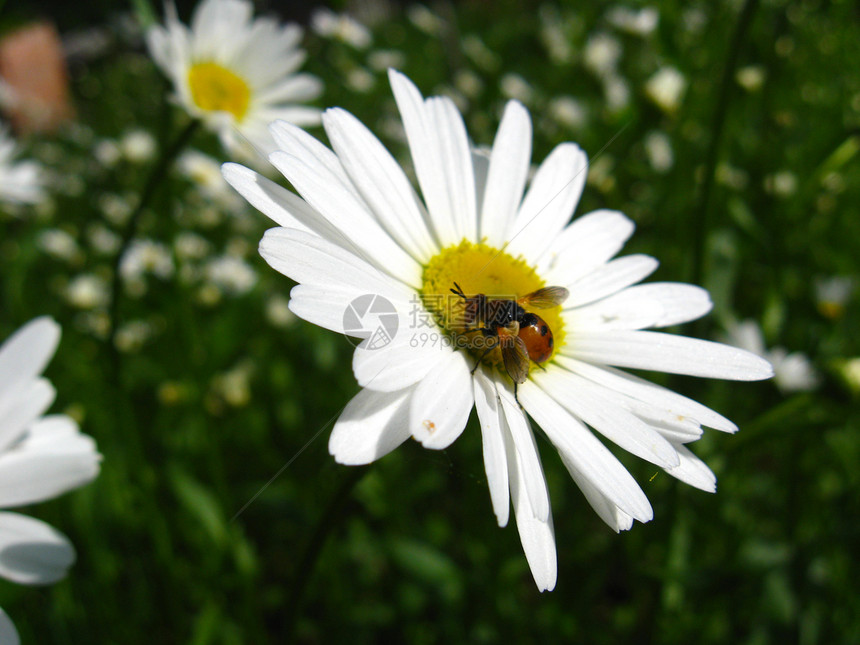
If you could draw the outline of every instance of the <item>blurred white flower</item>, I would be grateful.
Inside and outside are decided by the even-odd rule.
[[[499,57],[492,49],[488,47],[480,37],[475,34],[466,34],[461,41],[461,46],[464,54],[476,65],[480,68],[489,71],[495,70],[500,64]]]
[[[581,102],[570,96],[561,96],[553,99],[549,102],[548,109],[548,113],[551,118],[558,123],[574,129],[580,129],[584,127],[587,121],[587,111]]]
[[[121,245],[121,239],[119,235],[101,223],[92,223],[87,230],[87,235],[90,246],[101,255],[112,255],[118,251]]]
[[[119,146],[116,141],[109,139],[102,139],[96,143],[93,149],[93,155],[98,162],[103,166],[109,168],[114,166],[120,160],[122,153]]]
[[[39,203],[45,199],[43,170],[41,165],[37,162],[32,160],[15,160],[18,151],[16,142],[9,134],[5,126],[0,126],[0,203],[5,203],[17,205],[30,205]]]
[[[527,104],[531,102],[534,95],[534,89],[522,76],[512,73],[507,73],[500,79],[500,87],[502,95],[509,99],[516,99],[523,103]]]
[[[687,82],[683,74],[674,67],[663,67],[650,77],[645,86],[646,93],[655,104],[667,113],[674,113],[679,107],[686,88]]]
[[[177,160],[176,166],[179,173],[193,183],[205,199],[232,212],[238,212],[244,210],[244,203],[232,188],[226,183],[221,173],[221,163],[212,157],[194,149],[190,149],[183,152]]]
[[[817,277],[814,282],[814,289],[817,306],[820,313],[828,318],[835,319],[841,317],[845,310],[845,306],[855,289],[855,280],[848,276]]]
[[[89,273],[79,275],[72,279],[65,288],[64,295],[67,301],[73,306],[80,309],[93,309],[103,307],[108,304],[110,297],[107,281],[95,274]]]
[[[213,259],[206,265],[206,276],[211,282],[224,292],[233,295],[243,295],[252,289],[257,281],[257,275],[253,268],[242,259],[229,255],[224,255]]]
[[[587,69],[600,78],[614,73],[622,54],[622,47],[617,38],[605,33],[596,33],[590,37],[586,43],[583,53],[583,63]]]
[[[674,157],[670,138],[663,131],[652,131],[646,135],[644,143],[646,154],[652,167],[656,172],[663,173],[667,172],[674,165]]]
[[[406,56],[402,51],[390,49],[386,50],[375,50],[370,53],[367,58],[367,63],[370,68],[376,71],[383,72],[390,68],[402,68],[406,62]]]
[[[358,49],[365,49],[371,44],[372,40],[371,32],[364,25],[345,13],[338,14],[327,8],[318,8],[312,13],[310,24],[312,30],[317,34],[323,37],[339,40]]]
[[[444,24],[441,18],[424,6],[419,4],[413,4],[407,8],[406,12],[409,20],[414,26],[428,34],[434,36],[441,33]]]
[[[604,91],[608,110],[612,112],[618,112],[629,106],[630,96],[630,90],[628,82],[621,76],[615,73],[611,73],[603,77],[604,85]]]
[[[787,170],[783,170],[767,175],[764,179],[764,187],[766,191],[778,197],[785,198],[789,197],[795,193],[797,189],[797,178],[795,174]]]
[[[146,35],[147,44],[154,60],[173,83],[176,99],[192,116],[202,119],[207,126],[218,134],[226,149],[253,159],[255,155],[248,147],[248,143],[264,156],[277,148],[266,129],[273,120],[285,120],[302,126],[319,124],[319,110],[302,104],[317,98],[323,89],[320,80],[312,75],[296,72],[307,55],[298,45],[302,35],[302,29],[293,23],[282,27],[272,18],[253,19],[253,4],[247,0],[204,0],[195,8],[190,29],[179,22],[173,2],[166,4],[166,25],[150,27]]]
[[[293,325],[297,319],[296,315],[289,309],[289,299],[277,293],[270,296],[266,299],[265,315],[270,324],[278,328],[284,329]]]
[[[25,506],[50,499],[86,484],[97,476],[101,458],[92,439],[80,432],[76,423],[66,415],[43,415],[54,400],[56,390],[41,374],[55,351],[60,337],[60,326],[47,316],[33,319],[0,346],[0,509]],[[75,560],[75,552],[67,538],[44,522],[16,513],[2,511],[0,515],[0,576],[19,584],[38,585],[51,584],[63,578]],[[18,643],[13,625],[0,609],[0,643]]]
[[[728,325],[724,342],[751,352],[764,358],[772,364],[774,371],[774,380],[778,388],[784,392],[809,391],[814,389],[820,384],[820,378],[808,358],[801,352],[789,353],[785,348],[777,347],[770,350],[766,348],[762,331],[759,325],[754,320],[746,320]]]
[[[178,234],[174,240],[174,249],[177,257],[183,260],[197,260],[202,259],[211,253],[211,244],[206,238],[196,233],[188,231],[183,231]]]
[[[79,258],[82,253],[74,237],[63,229],[52,229],[42,230],[37,239],[37,246],[42,250],[53,258],[70,262]]]
[[[123,324],[118,327],[114,340],[116,348],[123,353],[131,353],[139,351],[143,346],[154,334],[154,329],[152,325],[146,321],[142,320],[134,320]]]
[[[114,193],[103,193],[97,197],[97,202],[98,206],[108,221],[117,226],[123,226],[128,220],[132,212],[133,208],[132,198],[128,198]]]
[[[118,146],[123,156],[129,161],[135,163],[144,163],[152,159],[156,152],[156,143],[154,138],[149,132],[139,129],[135,129],[124,134],[120,140]]]
[[[574,51],[572,40],[562,27],[561,19],[557,11],[550,10],[545,4],[540,11],[540,20],[541,24],[540,33],[541,39],[551,60],[557,64],[563,65],[573,61]]]
[[[480,76],[472,71],[467,69],[463,69],[458,71],[455,75],[454,80],[454,87],[465,96],[471,99],[475,98],[484,90],[484,84]]]
[[[129,281],[141,279],[147,273],[154,275],[162,279],[166,279],[172,276],[174,269],[173,259],[171,253],[162,243],[146,239],[141,240],[134,240],[129,246],[120,261],[119,270],[123,279]]]
[[[346,79],[347,86],[352,90],[358,93],[366,93],[373,89],[375,82],[375,78],[372,73],[361,67],[354,67],[347,72]]]
[[[716,181],[721,184],[737,190],[742,190],[748,185],[748,173],[743,169],[733,166],[727,162],[719,162],[716,168],[715,175]]]
[[[659,14],[656,8],[650,7],[644,7],[638,10],[634,10],[627,7],[615,7],[607,13],[606,18],[612,25],[621,30],[635,35],[646,36],[653,32],[656,28],[659,20]]]
[[[759,65],[750,65],[738,69],[735,76],[737,83],[746,90],[750,92],[755,92],[761,88],[765,79],[765,71],[763,67]]]

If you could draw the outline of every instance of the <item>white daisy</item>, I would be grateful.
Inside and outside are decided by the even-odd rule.
[[[245,138],[261,153],[267,154],[275,149],[266,126],[273,120],[284,120],[300,125],[312,125],[319,122],[319,110],[301,104],[318,97],[323,89],[320,80],[312,75],[296,72],[307,55],[298,45],[302,35],[302,29],[296,24],[280,25],[272,18],[252,19],[253,4],[246,0],[205,0],[195,9],[190,29],[178,21],[173,3],[166,4],[166,26],[154,26],[145,34],[151,55],[173,84],[177,100],[190,114],[203,120],[209,128],[218,133],[224,146],[230,151],[248,154]]]
[[[40,376],[55,350],[60,336],[60,328],[51,318],[40,317],[27,324],[0,346],[0,508],[13,508],[51,499],[91,481],[98,474],[100,458],[93,440],[80,432],[76,423],[66,415],[42,416],[54,399],[55,391],[48,380]],[[16,513],[2,511],[0,515],[0,576],[17,583],[36,585],[51,584],[63,578],[75,559],[74,549],[66,537],[44,522]],[[14,628],[0,609],[0,642],[13,642]]]
[[[594,510],[616,531],[652,519],[652,508],[639,485],[592,430],[682,480],[710,492],[715,489],[715,476],[684,445],[701,437],[703,425],[729,432],[738,430],[731,421],[693,401],[615,368],[624,367],[739,380],[763,379],[773,374],[766,360],[734,347],[642,329],[674,325],[700,317],[712,308],[707,292],[695,286],[667,283],[632,286],[655,270],[657,261],[641,254],[614,259],[635,225],[621,213],[602,209],[568,223],[585,183],[586,156],[574,143],[560,143],[537,169],[524,196],[531,154],[531,122],[527,110],[515,100],[508,103],[489,155],[472,150],[461,115],[447,97],[424,98],[406,77],[391,70],[389,77],[403,122],[423,199],[376,137],[354,117],[338,107],[324,112],[323,123],[334,151],[293,125],[275,122],[271,130],[281,149],[269,158],[299,192],[301,198],[239,164],[225,164],[224,176],[248,201],[282,226],[266,232],[259,250],[270,265],[299,283],[291,292],[290,309],[298,316],[332,330],[357,335],[351,314],[369,293],[388,300],[398,317],[385,323],[388,336],[377,335],[354,352],[353,369],[362,390],[347,404],[333,430],[328,449],[343,464],[365,464],[378,459],[411,437],[432,449],[445,449],[458,439],[474,406],[480,423],[491,502],[500,526],[507,524],[511,500],[528,563],[540,590],[552,589],[556,581],[556,553],[547,487],[530,418],[544,431]],[[495,350],[473,370],[479,352],[467,347],[476,334],[457,334],[455,283],[467,293],[518,297],[549,285],[570,290],[563,305],[539,310],[555,338],[554,352],[539,370],[533,364],[515,399],[514,386]]]
[[[40,164],[32,160],[15,160],[18,146],[5,127],[0,127],[0,203],[7,203],[16,205],[27,204],[37,204],[46,198],[43,185],[43,172]]]

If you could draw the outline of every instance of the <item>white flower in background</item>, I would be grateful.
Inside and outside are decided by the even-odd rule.
[[[659,14],[656,8],[650,7],[643,7],[637,11],[626,7],[615,7],[607,13],[606,17],[610,24],[623,31],[640,36],[647,36],[655,30],[659,21]]]
[[[266,318],[273,327],[284,329],[292,326],[297,319],[295,315],[289,308],[289,300],[282,295],[276,293],[269,297],[266,302],[265,312]]]
[[[118,251],[121,245],[121,239],[119,235],[101,223],[96,222],[90,225],[87,230],[87,236],[90,246],[98,253],[102,255],[113,255]]]
[[[586,125],[588,114],[587,109],[579,101],[572,97],[568,96],[561,96],[555,98],[550,101],[547,110],[550,117],[558,123],[574,129],[581,129]]]
[[[371,32],[363,25],[347,14],[338,14],[327,8],[319,8],[312,13],[310,24],[311,28],[316,34],[326,38],[336,39],[348,44],[357,49],[366,49],[372,42]]]
[[[191,149],[183,152],[177,160],[176,166],[181,175],[193,182],[203,197],[215,204],[219,205],[232,212],[241,212],[246,206],[225,181],[221,173],[220,162],[210,156],[196,150]]]
[[[604,77],[604,91],[608,109],[613,112],[618,112],[629,106],[630,96],[630,90],[628,82],[622,76],[613,73]]]
[[[205,272],[207,279],[225,293],[238,296],[246,293],[254,287],[257,281],[257,274],[249,264],[240,258],[229,255],[223,255],[213,259],[207,263]]]
[[[586,43],[583,53],[583,63],[587,69],[599,77],[615,74],[622,52],[621,44],[615,37],[605,33],[596,33],[590,37]]]
[[[505,97],[525,103],[531,102],[534,96],[534,89],[520,74],[507,73],[500,79],[500,86],[501,92]]]
[[[64,295],[67,301],[73,306],[80,309],[93,309],[107,306],[110,299],[109,287],[105,279],[95,274],[89,273],[79,275],[72,279],[65,288]]]
[[[645,86],[646,93],[655,104],[667,113],[674,113],[680,105],[687,83],[682,73],[673,67],[663,67],[650,77]]]
[[[759,65],[750,65],[738,69],[735,75],[735,78],[739,85],[749,92],[754,92],[760,90],[763,84],[766,76],[765,69]]]
[[[814,289],[816,301],[819,312],[826,317],[833,319],[839,318],[844,314],[845,306],[855,289],[855,280],[848,276],[834,276],[830,277],[818,277],[814,282]]]
[[[15,160],[17,153],[17,145],[15,141],[9,134],[5,126],[0,126],[0,204],[27,205],[37,204],[45,199],[43,169],[38,162],[31,160]]]
[[[759,325],[752,319],[728,325],[725,342],[763,357],[772,364],[774,371],[774,381],[782,392],[809,391],[815,389],[819,384],[820,378],[809,360],[802,352],[789,353],[785,348],[777,347],[770,350],[766,348],[762,331]]]
[[[306,53],[298,47],[302,34],[301,28],[293,23],[281,27],[276,20],[269,18],[252,19],[253,4],[246,0],[205,0],[195,8],[190,29],[178,21],[173,3],[166,4],[166,26],[154,26],[145,34],[152,57],[173,83],[176,99],[192,116],[202,119],[207,126],[218,133],[222,143],[228,150],[252,156],[247,141],[262,155],[275,149],[266,128],[271,121],[281,119],[301,125],[312,125],[319,122],[319,110],[301,104],[319,97],[322,90],[321,82],[315,76],[296,72],[305,60]]]
[[[764,179],[764,187],[766,191],[779,197],[784,198],[792,196],[797,190],[797,178],[795,174],[787,170],[783,170],[767,175]]]
[[[123,156],[129,161],[133,163],[144,163],[149,161],[155,156],[156,150],[156,143],[154,138],[148,131],[137,129],[128,132],[123,135],[118,144],[120,150]]]
[[[177,258],[184,260],[197,260],[202,259],[211,253],[212,247],[211,243],[204,237],[196,233],[188,231],[182,231],[175,237],[173,245]]]
[[[422,4],[411,4],[406,10],[407,16],[410,22],[417,28],[431,36],[436,36],[440,34],[444,27],[444,21],[438,16]]]
[[[645,151],[650,164],[655,171],[659,173],[664,173],[671,169],[674,163],[674,157],[670,137],[663,132],[659,131],[652,131],[646,135],[644,142]]]
[[[77,260],[81,257],[81,251],[75,238],[69,233],[60,229],[46,229],[40,233],[37,239],[37,244],[41,250],[56,259],[71,262]]]
[[[95,144],[93,148],[93,154],[96,160],[103,166],[109,168],[115,166],[117,162],[121,159],[122,155],[119,145],[116,141],[109,139],[102,139]]]
[[[167,247],[161,243],[151,240],[143,239],[133,241],[129,246],[120,261],[119,271],[124,280],[131,281],[140,279],[147,273],[154,275],[162,279],[168,279],[173,275],[174,265],[171,253]]]
[[[703,425],[731,433],[738,429],[731,421],[687,398],[616,369],[620,367],[741,380],[771,377],[771,367],[760,357],[726,345],[642,329],[669,326],[696,319],[712,308],[707,292],[696,286],[670,283],[635,284],[655,270],[658,261],[640,254],[611,260],[632,233],[634,223],[618,211],[598,210],[568,223],[585,183],[587,157],[574,143],[560,143],[538,167],[524,196],[530,166],[532,129],[528,111],[517,101],[508,102],[490,153],[473,151],[462,118],[448,97],[425,98],[405,76],[391,70],[389,77],[404,125],[422,198],[378,139],[354,117],[338,107],[325,112],[322,120],[333,151],[300,129],[287,123],[274,123],[271,130],[280,148],[269,159],[297,190],[301,198],[241,165],[225,164],[225,177],[246,199],[282,226],[266,232],[259,251],[271,266],[299,283],[291,292],[290,309],[298,316],[335,332],[357,334],[349,316],[368,296],[388,300],[398,323],[396,334],[372,336],[378,343],[356,348],[352,368],[362,389],[345,408],[330,435],[329,450],[343,464],[366,464],[383,456],[411,437],[430,449],[447,449],[461,434],[474,407],[480,423],[491,502],[500,526],[507,525],[511,501],[528,563],[540,591],[555,587],[556,554],[548,491],[530,418],[543,430],[595,511],[616,531],[652,519],[652,508],[637,482],[588,427],[685,482],[710,492],[715,489],[715,476],[685,445],[701,437]],[[463,303],[450,292],[457,282],[467,294],[522,296],[550,284],[570,290],[562,305],[539,310],[556,341],[542,369],[532,368],[516,392],[496,350],[476,365],[477,352],[457,348],[474,335],[457,333],[457,317],[445,303]]]
[[[55,397],[54,387],[41,374],[56,349],[60,335],[60,327],[49,317],[40,317],[26,324],[0,346],[0,508],[5,509],[26,506],[53,498],[88,483],[98,475],[100,458],[93,439],[79,432],[76,422],[66,415],[43,415]],[[51,584],[63,578],[75,559],[74,549],[66,537],[44,522],[16,513],[1,511],[0,516],[0,576],[19,584],[38,585]],[[0,609],[0,643],[18,643],[14,626]]]

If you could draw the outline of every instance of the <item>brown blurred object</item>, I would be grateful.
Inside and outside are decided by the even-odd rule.
[[[74,109],[70,101],[68,77],[62,46],[58,32],[52,24],[44,22],[25,26],[7,34],[0,39],[0,106],[15,130],[19,133],[46,132],[55,130],[63,123],[74,117]]]

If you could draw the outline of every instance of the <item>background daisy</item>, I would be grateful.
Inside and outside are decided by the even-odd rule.
[[[272,120],[281,119],[301,125],[311,125],[319,122],[319,110],[303,105],[321,95],[322,87],[320,80],[312,75],[297,72],[307,56],[299,46],[303,30],[296,24],[281,25],[273,18],[253,18],[253,4],[246,0],[205,0],[195,9],[190,28],[179,22],[174,3],[166,3],[166,26],[153,26],[146,34],[147,44],[153,58],[173,84],[176,99],[192,116],[202,119],[209,128],[217,132],[225,148],[248,157],[271,152],[274,146],[265,129]]]

